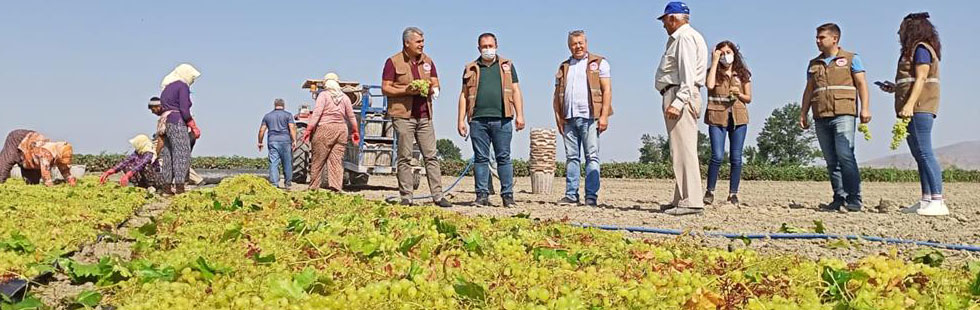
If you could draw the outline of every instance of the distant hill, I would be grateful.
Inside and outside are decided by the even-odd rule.
[[[980,141],[968,141],[966,142],[961,142],[935,149],[936,155],[941,165],[945,168],[956,166],[961,169],[974,170],[980,170]],[[912,156],[907,152],[907,146],[902,146],[906,151],[900,154],[892,155],[863,162],[859,166],[882,168],[891,167],[907,169],[915,169],[916,165]]]

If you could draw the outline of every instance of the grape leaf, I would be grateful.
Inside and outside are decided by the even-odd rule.
[[[255,253],[252,258],[255,261],[259,264],[269,264],[277,261],[276,260],[275,254],[271,254],[264,256],[260,255],[260,253]]]
[[[15,231],[10,234],[10,238],[6,240],[0,241],[0,250],[16,252],[23,253],[29,253],[35,251],[36,247],[27,237],[23,235],[18,231]]]
[[[230,224],[226,226],[226,230],[222,234],[220,241],[236,240],[242,236],[242,228],[243,228],[241,223],[236,223],[234,224]]]
[[[975,278],[971,284],[970,287],[970,291],[972,295],[976,296],[980,296],[980,272],[977,272]]]
[[[0,309],[5,310],[38,310],[44,308],[44,304],[36,297],[30,296],[31,297],[26,297],[19,302],[11,304],[4,303],[0,303]]]
[[[143,225],[138,228],[137,231],[142,234],[146,236],[152,236],[158,233],[158,226],[156,222],[157,221],[150,221],[152,222]]]
[[[822,221],[818,220],[814,220],[813,223],[814,223],[814,227],[813,229],[815,233],[821,233],[821,234],[826,232],[826,229]]]
[[[99,305],[102,299],[102,294],[96,291],[87,290],[78,294],[76,298],[75,302],[87,308],[93,308]]]
[[[417,235],[405,239],[401,242],[399,246],[398,251],[405,255],[408,255],[409,251],[416,245],[421,241],[424,235]]]
[[[436,217],[433,221],[438,233],[444,234],[451,238],[454,238],[458,236],[457,227],[452,224],[447,222],[443,222],[440,218]]]
[[[484,241],[478,232],[473,232],[468,238],[463,240],[464,247],[468,252],[472,252],[476,253],[480,255],[484,255],[483,249],[483,245]]]
[[[780,228],[779,231],[781,233],[803,233],[807,232],[805,230],[790,226],[786,223],[782,223]]]
[[[405,278],[411,280],[416,276],[422,273],[422,269],[417,262],[413,260],[406,273]]]
[[[475,283],[467,281],[461,277],[459,277],[454,285],[454,290],[458,296],[469,300],[481,302],[481,303],[485,301],[486,295],[485,289],[481,286]]]
[[[916,251],[913,255],[912,261],[916,263],[921,263],[933,267],[939,267],[944,262],[945,258],[943,254],[936,249],[928,248],[924,248]]]

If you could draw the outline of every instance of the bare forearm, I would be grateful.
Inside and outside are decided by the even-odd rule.
[[[524,116],[523,102],[522,93],[521,93],[519,88],[515,87],[514,89],[514,93],[515,111],[516,116],[523,118]]]
[[[458,101],[458,105],[457,122],[462,124],[465,120],[466,114],[467,113],[466,104],[465,94],[461,92]]]
[[[606,83],[601,83],[602,89],[602,98],[603,102],[602,109],[600,116],[603,117],[609,117],[612,113],[611,103],[612,99],[611,83],[607,81]]]
[[[916,78],[912,86],[912,88],[908,98],[903,107],[910,107],[908,106],[913,105],[918,101],[927,80],[928,74],[930,68],[930,64],[918,64],[915,69]]]
[[[706,81],[705,85],[708,90],[713,90],[716,84],[715,78],[717,70],[718,64],[718,60],[713,60],[712,65],[708,72],[706,77]]]

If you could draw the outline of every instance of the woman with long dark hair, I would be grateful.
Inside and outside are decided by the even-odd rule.
[[[916,162],[920,178],[922,197],[920,201],[905,209],[909,213],[914,212],[921,215],[936,216],[948,215],[949,211],[942,194],[942,168],[937,161],[932,147],[931,136],[934,120],[937,116],[940,92],[939,65],[941,54],[941,46],[938,32],[929,19],[929,13],[923,12],[908,14],[902,21],[898,32],[901,45],[901,52],[899,57],[895,84],[879,84],[882,90],[895,94],[895,110],[898,118],[909,119],[907,143]]]
[[[747,130],[748,118],[747,104],[751,102],[752,97],[751,88],[751,74],[744,62],[738,47],[732,41],[724,41],[717,44],[714,50],[710,69],[707,74],[706,85],[708,92],[708,103],[704,122],[709,125],[709,133],[712,155],[709,164],[707,190],[704,197],[704,204],[711,204],[714,200],[713,192],[718,179],[719,170],[725,155],[725,142],[727,137],[730,142],[729,152],[731,169],[728,202],[735,204],[739,203],[737,196],[742,165],[742,151]]]

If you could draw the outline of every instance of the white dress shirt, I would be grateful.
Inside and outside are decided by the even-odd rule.
[[[671,107],[681,110],[689,103],[696,110],[700,109],[701,102],[692,102],[693,94],[698,93],[705,84],[705,79],[708,61],[708,49],[703,36],[687,23],[678,28],[669,38],[665,52],[662,57],[656,74],[655,87],[658,91],[663,92],[671,85],[677,85],[678,89],[674,100],[670,103]]]
[[[587,73],[588,53],[581,59],[577,59],[570,57],[569,67],[566,74],[565,101],[565,118],[569,119],[577,117],[592,119],[590,103],[591,102],[587,79]],[[604,59],[599,62],[597,69],[598,69],[600,78],[610,78],[610,67],[607,61]]]

